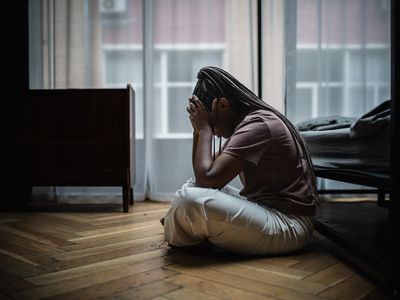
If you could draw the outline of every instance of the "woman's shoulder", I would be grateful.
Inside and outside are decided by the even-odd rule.
[[[265,126],[270,133],[274,135],[273,133],[278,134],[284,134],[288,133],[287,127],[277,114],[271,111],[263,109],[259,109],[251,112],[245,117],[242,123],[242,126],[250,126],[259,128],[261,131]]]
[[[271,117],[272,117],[268,111],[264,110],[257,110],[251,112],[244,117],[244,118],[235,129],[234,134],[245,133],[251,132],[253,136],[254,135],[258,132],[262,132],[269,131],[269,125]]]
[[[242,122],[242,125],[258,123],[262,124],[266,124],[267,126],[276,120],[279,120],[278,116],[274,113],[270,111],[264,109],[261,109],[253,111],[246,115]]]
[[[245,117],[249,119],[258,118],[262,118],[260,119],[267,118],[271,118],[275,119],[279,117],[273,112],[265,109],[259,109],[257,110],[252,111]]]

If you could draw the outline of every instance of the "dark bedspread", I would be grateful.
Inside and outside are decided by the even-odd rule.
[[[372,173],[389,174],[390,166],[390,134],[389,130],[390,118],[390,100],[384,102],[366,114],[359,118],[333,117],[325,117],[312,119],[298,124],[301,135],[309,148],[312,155],[312,159],[315,166],[325,169],[354,171],[364,173]]]

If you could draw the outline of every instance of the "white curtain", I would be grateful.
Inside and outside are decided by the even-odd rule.
[[[197,73],[202,66],[213,65],[222,67],[231,72],[252,89],[256,91],[255,56],[255,24],[253,20],[254,1],[196,0],[178,0],[172,1],[156,0],[146,2],[144,12],[146,21],[145,36],[145,53],[144,57],[146,81],[144,86],[145,98],[145,140],[142,146],[145,157],[142,161],[144,171],[143,186],[138,186],[139,190],[145,191],[144,197],[158,200],[171,199],[176,189],[192,175],[191,156],[192,130],[184,109],[194,87]]]
[[[390,0],[286,0],[286,7],[286,85],[286,114],[295,123],[311,118],[325,116],[336,116],[359,117],[390,97]],[[326,188],[351,188],[355,186],[323,180],[322,185]]]
[[[135,199],[169,200],[177,188],[192,174],[191,159],[191,130],[185,111],[185,105],[195,83],[197,70],[206,65],[216,65],[225,68],[254,91],[258,91],[257,30],[257,0],[30,0],[30,72],[31,88],[59,88],[124,87],[130,82],[136,91],[135,121],[136,125],[136,174]],[[295,123],[312,117],[337,115],[358,117],[390,96],[389,20],[390,0],[262,0],[262,32],[263,48],[262,59],[263,99],[285,113]],[[67,198],[74,194],[80,202],[83,198],[109,201],[112,194],[120,202],[120,189],[59,187],[56,194],[61,198]],[[43,189],[44,193],[54,194],[54,189]],[[339,188],[336,183],[330,188]]]
[[[287,22],[287,63],[293,72],[292,82],[288,82],[289,96],[287,102],[287,114],[295,123],[312,117],[337,115],[342,116],[358,117],[390,97],[390,4],[389,0],[299,0],[288,1],[290,8],[286,11],[288,15]]]
[[[256,0],[250,0],[86,0],[44,0],[40,1],[30,0],[31,31],[30,36],[31,60],[31,88],[61,88],[124,87],[130,82],[136,91],[136,105],[135,109],[136,135],[136,170],[135,200],[150,198],[156,200],[170,200],[177,189],[192,175],[191,156],[192,132],[185,108],[195,83],[197,72],[202,66],[211,65],[224,67],[256,93],[257,89]],[[116,188],[72,187],[57,187],[58,200],[72,201],[110,201],[113,194],[116,201],[120,201],[120,190]],[[42,188],[44,193],[49,191]]]

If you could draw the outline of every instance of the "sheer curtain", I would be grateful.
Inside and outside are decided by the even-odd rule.
[[[147,191],[146,196],[156,200],[170,199],[176,189],[192,175],[191,157],[192,135],[192,130],[185,111],[188,99],[194,87],[198,70],[203,66],[209,65],[220,66],[231,72],[251,88],[255,88],[254,52],[255,46],[252,34],[255,30],[252,20],[253,15],[250,11],[254,8],[252,1],[238,1],[210,0],[200,1],[192,0],[168,1],[161,0],[146,2],[145,16],[152,21],[147,27],[147,34],[145,62],[148,79],[145,91],[146,107],[148,122],[146,120],[146,138],[145,146],[147,157],[145,161],[145,173],[143,190]]]
[[[169,200],[182,183],[192,175],[191,156],[192,132],[185,108],[196,80],[197,71],[204,65],[215,65],[227,69],[252,90],[257,92],[256,29],[256,1],[250,0],[75,0],[62,1],[53,0],[30,1],[31,88],[81,88],[102,87],[107,88],[124,87],[130,82],[136,91],[136,158],[136,172],[135,199]],[[120,190],[115,188],[73,187],[58,187],[56,193],[59,199],[81,202],[85,200],[110,201],[112,194],[119,202]]]
[[[312,117],[334,115],[358,117],[390,97],[390,34],[389,30],[390,18],[390,2],[386,0],[296,0],[287,11],[296,27],[286,31],[289,47],[287,51],[287,63],[292,64],[295,71],[294,84],[289,83],[287,88],[292,88],[292,97],[287,99],[287,115],[296,122]]]
[[[328,116],[340,116],[359,117],[363,114],[390,97],[390,0],[300,0],[294,1],[288,0],[286,8],[286,66],[287,72],[286,91],[286,112],[289,118],[296,123],[313,117]],[[348,185],[323,181],[322,185],[328,188],[335,188]]]

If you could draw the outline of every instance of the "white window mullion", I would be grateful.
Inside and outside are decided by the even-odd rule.
[[[312,118],[314,118],[318,116],[319,101],[317,100],[319,99],[318,94],[319,89],[318,88],[318,84],[313,84],[312,87]]]
[[[345,116],[346,116],[350,115],[350,107],[349,109],[350,101],[350,89],[349,85],[350,81],[350,52],[347,50],[345,50],[344,55],[344,65],[343,70],[344,68],[343,83],[343,111]]]
[[[375,108],[379,103],[379,90],[380,84],[377,82],[373,82],[373,98],[374,96],[373,100],[373,104]]]
[[[161,77],[160,81],[161,87],[161,101],[160,106],[161,120],[161,127],[160,129],[162,134],[167,134],[168,132],[168,77],[168,59],[167,52],[165,51],[161,51],[161,63],[160,61]]]

